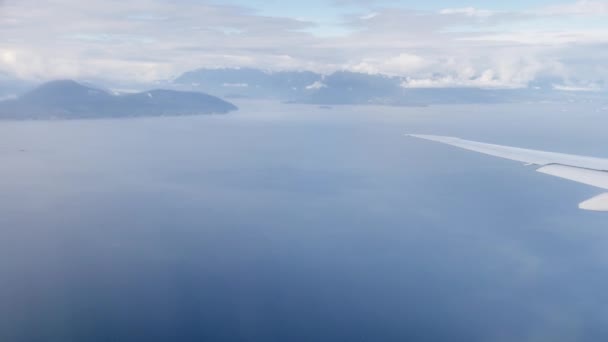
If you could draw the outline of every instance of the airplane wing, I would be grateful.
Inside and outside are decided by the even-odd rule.
[[[407,134],[412,137],[434,141],[485,154],[521,162],[530,165],[541,166],[536,171],[565,179],[608,190],[608,159],[534,150],[478,142],[452,137],[429,135]],[[608,192],[579,204],[579,208],[586,210],[601,211],[608,211]]]

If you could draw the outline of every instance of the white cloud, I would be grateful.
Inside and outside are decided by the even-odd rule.
[[[571,30],[539,31],[535,30],[507,32],[503,33],[481,34],[476,36],[472,36],[459,38],[460,40],[494,42],[507,42],[539,46],[546,45],[563,45],[575,43],[578,44],[599,44],[608,42],[608,27],[607,29]]]
[[[245,88],[249,87],[249,84],[245,83],[225,83],[221,86],[231,88]]]
[[[448,58],[440,57],[429,62],[429,66],[423,71],[407,77],[401,86],[405,88],[425,88],[458,87],[505,88],[520,88],[525,87],[532,81],[542,75],[560,75],[563,65],[558,61],[544,55],[530,51],[528,56],[522,57],[521,50],[517,49],[498,49],[494,51],[484,51],[483,56],[468,56],[464,55]]]
[[[573,3],[563,4],[545,7],[537,11],[538,14],[545,15],[578,15],[589,16],[608,15],[608,1],[581,0]]]
[[[378,13],[374,12],[371,12],[371,13],[366,14],[360,17],[361,19],[366,20],[372,19],[376,17],[377,15],[378,17]]]
[[[601,86],[597,84],[585,85],[569,85],[556,84],[552,85],[554,89],[563,91],[580,92],[597,92],[602,91],[602,87]]]
[[[15,51],[11,50],[3,50],[5,51],[0,51],[0,59],[4,64],[11,65],[16,63],[17,61],[17,57]]]
[[[464,7],[462,8],[450,8],[442,9],[439,13],[443,15],[463,15],[471,17],[486,18],[494,15],[495,13],[494,11],[479,9],[472,7]]]
[[[515,89],[525,87],[528,83],[515,83],[495,78],[492,70],[485,70],[478,78],[468,79],[460,78],[449,75],[435,78],[410,78],[401,83],[401,87],[406,88],[440,88],[453,87],[458,88],[465,87],[482,88],[505,89]]]
[[[315,81],[315,82],[307,86],[306,87],[307,90],[316,90],[320,89],[325,88],[328,86],[320,81]]]
[[[358,62],[347,66],[346,68],[352,71],[373,74],[380,73],[390,75],[405,75],[419,70],[429,65],[428,61],[421,57],[413,54],[402,53],[394,57],[380,58],[366,58]]]
[[[49,0],[47,7],[34,0],[9,0],[4,3],[0,13],[0,70],[17,77],[40,80],[52,78],[107,78],[120,81],[136,80],[144,82],[173,77],[185,71],[202,67],[256,67],[273,70],[305,69],[325,73],[342,70],[409,76],[406,86],[467,86],[508,87],[521,86],[541,75],[571,77],[580,73],[594,81],[608,81],[608,57],[601,53],[603,44],[608,43],[608,22],[590,27],[572,26],[566,21],[556,20],[549,22],[544,19],[570,15],[591,16],[607,13],[605,1],[582,1],[534,10],[506,13],[468,7],[447,8],[438,12],[383,8],[348,15],[341,26],[346,33],[339,36],[317,36],[310,32],[320,30],[323,24],[287,18],[265,16],[239,7],[215,5],[206,2],[153,0],[105,1]]]

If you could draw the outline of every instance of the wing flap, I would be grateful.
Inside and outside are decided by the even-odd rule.
[[[590,199],[579,204],[579,208],[584,210],[595,211],[599,211],[604,212],[608,211],[608,193],[604,193],[604,194],[599,195]]]
[[[562,178],[581,183],[608,190],[608,172],[595,170],[555,164],[556,165],[548,165],[540,168],[536,171],[546,174]]]

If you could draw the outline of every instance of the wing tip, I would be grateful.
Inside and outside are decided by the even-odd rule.
[[[460,140],[459,138],[447,136],[434,135],[416,134],[406,133],[405,136],[417,138],[427,140],[445,143],[448,143]]]
[[[433,135],[417,134],[409,133],[405,133],[404,136],[417,138],[424,139],[439,138],[442,136]]]

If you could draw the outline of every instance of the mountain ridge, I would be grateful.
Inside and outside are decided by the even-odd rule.
[[[527,87],[519,88],[487,88],[463,86],[429,87],[410,87],[408,77],[377,74],[370,74],[348,71],[337,71],[330,74],[323,74],[306,71],[280,71],[274,72],[251,68],[230,68],[214,69],[200,68],[182,74],[168,83],[174,88],[208,92],[232,98],[241,98],[270,99],[293,103],[324,105],[380,105],[413,106],[441,104],[473,104],[547,101],[552,102],[575,101],[579,99],[596,99],[605,101],[605,96],[600,92],[574,92],[561,89],[555,85],[565,81],[556,79],[546,80],[540,78],[529,83]]]

